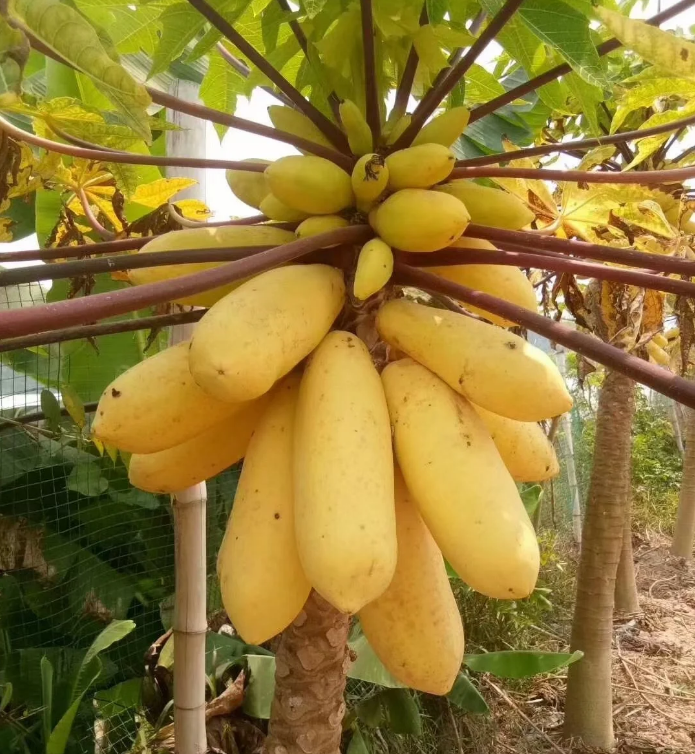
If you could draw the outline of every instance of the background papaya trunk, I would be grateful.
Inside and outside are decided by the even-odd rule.
[[[684,453],[683,458],[683,469],[678,510],[671,549],[671,554],[688,559],[692,557],[693,546],[695,538],[695,410],[685,409],[686,420]]]
[[[343,718],[345,711],[344,693],[348,660],[347,640],[349,627],[349,616],[338,611],[313,590],[301,613],[282,635],[276,657],[276,684],[264,754],[339,754]]]
[[[616,579],[614,610],[615,614],[627,615],[639,612],[639,597],[636,582],[632,541],[632,526],[631,505],[628,499],[623,530],[623,541]],[[628,468],[628,480],[630,478]]]
[[[611,661],[612,626],[615,582],[622,548],[624,524],[629,488],[629,475],[616,470],[624,469],[631,452],[631,423],[634,410],[634,382],[617,372],[607,372],[599,400],[593,467],[585,518],[571,641],[571,649],[584,651],[583,659],[569,668],[564,732],[566,737],[579,739],[589,746],[610,750],[614,744],[612,717]]]

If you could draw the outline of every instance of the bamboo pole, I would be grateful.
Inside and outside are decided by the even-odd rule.
[[[175,537],[175,604],[173,630],[174,642],[174,730],[176,754],[205,754],[207,747],[205,712],[205,653],[207,626],[206,597],[206,504],[207,500],[206,483],[202,482],[172,495],[172,507]],[[206,151],[206,138],[205,123],[190,115],[169,111],[166,116],[183,130],[167,133],[167,153],[176,156],[195,154],[204,158]],[[196,180],[198,184],[187,189],[187,197],[205,200],[205,171],[200,168],[186,170],[185,176]],[[176,90],[173,94],[185,100],[195,100],[197,96],[197,85],[179,79],[172,85]],[[171,345],[188,340],[196,323],[174,325],[171,335]],[[176,170],[177,177],[183,171]]]

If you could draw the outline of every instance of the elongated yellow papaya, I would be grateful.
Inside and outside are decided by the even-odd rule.
[[[217,568],[223,604],[235,628],[247,643],[261,644],[284,630],[297,617],[308,597],[311,587],[301,567],[296,545],[294,528],[293,453],[294,423],[300,376],[292,373],[276,386],[249,442],[225,535],[218,553]]]
[[[266,226],[222,226],[213,228],[194,228],[171,232],[154,238],[143,247],[139,253],[174,251],[190,249],[205,249],[253,246],[276,246],[294,240],[294,236],[290,231]],[[135,285],[139,285],[167,280],[221,266],[225,262],[203,262],[191,264],[171,265],[130,270],[128,274],[129,281]],[[178,299],[174,302],[183,305],[209,307],[240,285],[242,280],[218,288]]]
[[[308,218],[299,224],[295,232],[297,239],[306,238],[328,232],[339,228],[346,227],[350,224],[348,220],[338,215],[320,215]]]
[[[353,291],[355,298],[363,301],[383,288],[391,277],[394,263],[393,256],[391,249],[385,242],[378,238],[374,238],[364,244],[359,254],[355,275]]]
[[[360,109],[353,101],[347,99],[339,105],[340,118],[347,136],[349,145],[351,150],[354,155],[359,156],[372,152],[373,146],[373,138],[371,130]]]
[[[421,189],[404,189],[391,195],[370,214],[370,223],[381,238],[391,247],[405,251],[418,252],[429,252],[443,248],[451,244],[459,238],[468,224],[469,216],[465,206],[456,198],[443,193]]]
[[[354,194],[358,203],[368,203],[377,201],[387,188],[389,174],[383,156],[372,153],[363,155],[356,163],[351,176],[351,181]]]
[[[485,292],[516,304],[532,311],[536,311],[538,304],[533,286],[527,277],[519,268],[500,265],[466,265],[431,267],[428,271],[459,284]],[[509,327],[516,325],[509,320],[471,305],[465,302],[461,302],[464,308],[477,314],[500,326]],[[451,245],[460,248],[486,249],[495,250],[494,246],[486,240],[462,237]]]
[[[215,476],[239,461],[244,456],[250,439],[267,403],[267,395],[250,402],[231,416],[183,443],[155,453],[132,455],[129,464],[129,479],[132,485],[140,489],[157,494],[169,494],[185,489]]]
[[[466,107],[460,106],[447,110],[434,118],[422,128],[413,141],[413,146],[429,143],[435,143],[450,147],[463,133],[469,121],[470,113]]]
[[[262,213],[271,220],[281,222],[298,222],[302,221],[308,217],[308,213],[297,210],[285,204],[281,201],[272,193],[268,193],[260,203],[259,208]]]
[[[453,169],[455,161],[455,156],[449,148],[438,144],[422,144],[395,152],[385,158],[385,164],[389,171],[388,180],[388,186],[390,190],[395,191],[408,188],[428,188],[447,178]]]
[[[347,613],[356,612],[383,593],[393,577],[397,552],[394,503],[393,461],[388,411],[379,378],[367,348],[357,336],[343,331],[330,332],[313,354],[302,380],[296,420],[295,443],[295,525],[298,550],[304,571],[313,587],[336,608]]]
[[[373,649],[388,671],[400,682],[414,689],[431,694],[443,695],[449,692],[461,667],[464,649],[464,630],[457,604],[451,588],[442,555],[410,497],[400,472],[395,470],[395,493],[398,554],[396,570],[392,581],[384,593],[360,611],[359,616],[363,631]]]
[[[277,129],[308,140],[331,149],[335,149],[334,145],[328,140],[320,129],[305,115],[299,111],[290,107],[279,105],[271,105],[267,109],[271,121],[273,125]]]
[[[236,197],[249,206],[256,208],[260,208],[260,204],[269,191],[264,173],[241,170],[226,170],[226,176],[227,182],[232,192]],[[242,162],[246,162],[267,165],[271,163],[267,160],[256,158],[248,158]]]
[[[354,200],[350,175],[332,162],[323,158],[314,156],[287,156],[279,159],[269,165],[265,172],[271,192],[285,205],[310,215],[335,214],[352,205]]]
[[[482,421],[468,401],[459,396],[435,375],[409,358],[388,365],[381,373],[393,428],[396,455],[408,488],[424,520],[443,554],[460,577],[473,589],[493,598],[514,599],[527,596],[534,588],[539,568],[539,554],[536,536],[516,487]]]
[[[522,422],[497,415],[478,406],[473,406],[486,426],[504,463],[514,480],[518,482],[539,482],[555,477],[559,472],[559,466],[554,447],[539,424],[534,422]]]
[[[383,339],[437,374],[452,388],[476,404],[497,414],[522,421],[538,421],[560,415],[572,407],[572,399],[556,366],[546,354],[520,337],[497,327],[454,312],[432,308],[402,299],[388,301],[377,314],[377,328]]]
[[[131,453],[153,453],[179,444],[193,437],[226,417],[230,417],[241,408],[240,404],[219,401],[206,393],[193,380],[188,367],[188,342],[182,342],[140,362],[116,378],[102,393],[92,424],[92,434],[105,443]]]
[[[503,190],[481,185],[466,179],[458,179],[436,187],[436,189],[456,197],[466,205],[473,223],[504,229],[518,230],[530,224],[536,216],[522,201],[512,194]]]
[[[267,392],[276,381],[288,373],[320,343],[343,306],[345,299],[345,288],[341,271],[326,265],[292,265],[268,271],[248,281],[212,307],[200,321],[191,339],[189,362],[192,377],[204,390],[221,400],[236,401],[250,400]]]
[[[670,356],[665,350],[652,340],[646,343],[646,350],[649,356],[654,362],[663,366],[666,366],[670,364]]]
[[[668,346],[668,338],[664,334],[660,333],[653,334],[652,340],[655,344],[661,348],[664,348]]]

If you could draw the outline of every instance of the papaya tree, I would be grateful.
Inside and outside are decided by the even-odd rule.
[[[538,544],[515,483],[552,475],[556,460],[538,422],[566,413],[572,401],[553,362],[511,328],[532,330],[609,368],[601,434],[610,443],[611,395],[621,399],[629,422],[629,388],[635,380],[695,407],[695,386],[626,351],[538,314],[534,291],[524,269],[597,279],[601,286],[693,296],[695,284],[652,273],[693,274],[693,262],[615,237],[570,239],[552,231],[567,223],[546,183],[559,181],[583,191],[609,186],[616,192],[691,177],[694,168],[622,171],[596,169],[603,159],[567,171],[536,164],[534,158],[670,134],[690,125],[692,115],[602,137],[530,146],[554,108],[595,119],[611,82],[601,58],[626,44],[647,60],[692,78],[690,43],[652,29],[694,3],[682,2],[636,28],[620,14],[582,2],[562,3],[562,14],[532,0],[456,3],[306,2],[295,11],[284,2],[68,3],[52,0],[3,2],[3,110],[0,125],[6,143],[62,156],[95,174],[71,187],[86,223],[79,237],[47,239],[60,263],[2,273],[8,285],[129,271],[114,291],[93,292],[0,313],[0,333],[8,349],[113,331],[109,318],[165,304],[207,308],[188,343],[167,349],[118,376],[104,391],[91,426],[94,437],[128,454],[130,482],[148,492],[176,495],[245,458],[238,492],[218,565],[225,605],[243,638],[260,644],[281,632],[266,751],[337,753],[342,735],[349,620],[355,614],[375,653],[400,684],[442,695],[454,686],[463,657],[463,627],[447,578],[444,559],[471,588],[496,599],[519,599],[533,592],[539,565]],[[133,167],[224,169],[236,195],[259,213],[245,219],[176,230],[110,214],[97,199],[103,165],[126,200],[139,205]],[[291,144],[304,154],[278,159],[218,160],[163,154],[155,146],[154,105]],[[151,74],[183,61],[206,61],[199,106],[140,82],[119,60],[141,50],[152,59]],[[204,677],[176,675],[177,744],[183,753],[205,750]],[[25,93],[20,73],[32,53],[45,55],[46,72],[70,71],[75,83],[71,103],[44,102]],[[237,99],[257,87],[272,91],[279,102],[267,127],[232,114]],[[177,623],[176,644],[200,660],[205,617],[198,612]],[[588,742],[611,745],[602,697],[600,729],[588,718],[570,729]],[[177,531],[177,550],[198,555],[196,562],[178,561],[182,581],[204,568],[200,546]],[[491,72],[478,62],[494,38],[506,50]],[[96,116],[57,119],[50,108],[69,105]],[[428,635],[427,651],[413,651],[413,636]],[[624,503],[615,504],[620,552]],[[121,332],[137,330],[142,321],[118,323]],[[576,222],[582,201],[569,189]],[[602,21],[598,47],[590,23]],[[634,313],[621,302],[615,320]]]

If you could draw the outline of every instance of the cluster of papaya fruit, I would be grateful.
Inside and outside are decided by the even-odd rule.
[[[151,357],[117,377],[101,396],[92,430],[103,442],[128,453],[131,484],[153,493],[173,493],[210,478],[243,459],[243,467],[217,564],[224,604],[235,627],[248,643],[261,643],[280,633],[299,615],[312,587],[341,612],[358,615],[366,637],[388,670],[403,684],[434,694],[448,693],[459,670],[464,648],[463,625],[447,575],[445,559],[468,586],[493,598],[521,599],[534,589],[540,563],[536,537],[516,483],[545,480],[559,472],[554,450],[539,422],[568,411],[572,402],[557,367],[546,354],[506,328],[510,323],[485,315],[492,322],[419,303],[390,289],[374,303],[380,358],[350,328],[350,303],[344,271],[324,263],[282,265],[233,286],[186,299],[180,303],[209,306],[190,339]],[[425,126],[414,145],[384,158],[372,151],[371,135],[344,102],[342,115],[356,162],[351,176],[328,160],[306,155],[281,158],[261,172],[242,172],[228,176],[233,191],[272,220],[300,222],[295,233],[269,224],[184,230],[154,239],[143,250],[224,246],[277,245],[367,217],[376,234],[358,253],[352,293],[357,300],[370,297],[388,282],[392,265],[391,248],[424,253],[458,243],[471,216],[489,223],[489,215],[518,228],[529,223],[529,211],[509,193],[467,182],[444,183],[455,161],[450,146],[463,129],[463,113],[452,110]],[[461,264],[434,272],[535,309],[533,289],[521,270]],[[134,271],[135,283],[192,272],[191,264]]]

